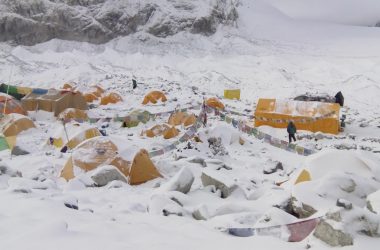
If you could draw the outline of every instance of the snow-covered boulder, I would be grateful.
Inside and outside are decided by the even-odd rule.
[[[377,191],[368,195],[367,200],[367,208],[372,212],[380,215],[380,190]]]
[[[149,205],[148,209],[151,214],[168,216],[172,215],[183,216],[188,214],[188,213],[176,199],[172,199],[168,196],[163,194],[157,194],[152,196]]]
[[[126,177],[114,166],[110,165],[106,165],[98,168],[90,172],[90,177],[94,182],[96,186],[104,186],[111,182],[116,180],[121,181],[128,183],[128,181]]]
[[[4,164],[0,164],[0,175],[7,175],[11,177],[20,177],[22,176],[21,172],[11,169],[10,167]]]
[[[372,213],[362,208],[355,207],[349,210],[345,209],[336,209],[327,213],[325,217],[321,219],[314,232],[314,236],[328,244],[332,246],[345,246],[354,244],[355,235],[359,233],[371,237],[380,237],[380,232],[379,228],[380,222],[380,218]]]
[[[222,173],[224,172],[219,171],[209,170],[207,169],[202,172],[201,179],[202,183],[204,187],[209,186],[214,186],[221,191],[221,195],[223,199],[229,196],[237,187],[237,185],[232,181],[231,181],[230,177],[224,174]]]
[[[187,167],[183,167],[180,171],[167,182],[161,186],[158,190],[158,192],[163,192],[176,191],[181,192],[185,194],[189,192],[194,181],[194,176],[190,169]]]

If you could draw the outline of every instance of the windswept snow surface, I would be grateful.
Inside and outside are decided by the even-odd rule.
[[[66,82],[75,82],[82,91],[94,84],[99,84],[107,90],[119,92],[124,98],[122,103],[98,107],[89,112],[89,116],[104,116],[123,115],[137,108],[144,108],[153,113],[190,106],[207,96],[222,95],[225,88],[242,89],[242,101],[223,100],[228,109],[251,114],[259,97],[289,99],[306,92],[334,94],[341,90],[345,97],[345,106],[340,113],[347,115],[345,131],[336,136],[300,131],[298,144],[316,150],[329,148],[331,157],[323,153],[313,156],[314,164],[329,162],[341,156],[332,149],[346,150],[359,157],[357,162],[339,161],[350,169],[360,169],[356,162],[370,166],[373,176],[378,176],[380,163],[380,109],[380,28],[375,27],[379,4],[374,0],[359,1],[241,0],[238,5],[238,19],[233,26],[220,26],[215,34],[209,37],[183,32],[164,38],[158,38],[143,32],[116,39],[102,45],[56,40],[29,47],[0,43],[0,81],[21,86],[46,87],[61,87]],[[163,177],[138,186],[133,186],[120,182],[113,182],[104,187],[86,187],[88,177],[84,175],[67,182],[57,176],[71,153],[62,153],[47,144],[48,138],[62,129],[60,122],[42,118],[47,115],[42,112],[35,114],[37,128],[21,132],[16,142],[32,154],[21,156],[11,156],[9,151],[0,151],[0,165],[21,172],[23,176],[0,174],[0,249],[237,249],[305,249],[308,245],[313,249],[329,249],[329,246],[312,236],[299,243],[289,243],[272,236],[259,236],[240,238],[227,235],[221,228],[266,226],[294,222],[297,218],[279,209],[294,193],[310,202],[319,211],[328,211],[335,208],[335,200],[343,191],[330,190],[344,181],[345,186],[357,179],[358,190],[344,197],[364,207],[366,194],[380,186],[376,177],[367,184],[363,175],[335,174],[303,185],[296,189],[288,183],[280,187],[274,184],[291,179],[309,162],[308,158],[276,148],[248,136],[239,134],[246,143],[239,145],[238,131],[210,115],[208,128],[202,128],[198,136],[205,142],[196,144],[197,149],[185,149],[187,143],[178,145],[179,150],[153,159]],[[140,136],[142,130],[167,121],[167,117],[160,117],[132,129],[120,128],[120,123],[110,123],[107,132],[122,153],[130,160],[139,148],[156,149],[171,143],[161,137],[147,138]],[[185,166],[193,173],[195,180],[188,195],[172,191],[156,194],[157,187],[166,183]],[[239,187],[225,200],[211,187],[203,187],[200,176],[204,170],[217,173]],[[145,94],[152,89],[165,90],[169,100],[166,104],[152,105],[144,107],[140,104]],[[354,234],[354,245],[344,249],[378,249],[380,239]],[[212,156],[206,140],[211,135],[223,136],[222,142],[229,154],[224,156]],[[260,130],[287,141],[286,130],[262,126]],[[284,168],[272,174],[264,174],[263,169],[270,169],[280,161]],[[195,220],[191,214],[198,210],[208,220]],[[134,91],[131,87],[131,78],[136,78],[140,84]],[[196,162],[196,157],[206,159],[205,166]],[[180,126],[181,134],[186,130]],[[225,164],[221,167],[217,159]],[[170,213],[164,216],[163,210]],[[320,191],[326,198],[321,198]]]

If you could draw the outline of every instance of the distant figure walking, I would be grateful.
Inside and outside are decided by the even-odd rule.
[[[288,124],[287,129],[289,140],[289,145],[292,141],[292,138],[295,142],[296,140],[295,134],[297,130],[295,124],[294,125],[293,121],[290,121]]]
[[[134,79],[132,79],[132,88],[135,89],[137,88],[137,81]]]

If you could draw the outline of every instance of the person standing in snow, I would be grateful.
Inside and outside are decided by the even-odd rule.
[[[287,129],[289,140],[289,145],[292,141],[292,138],[295,142],[296,140],[295,134],[297,130],[296,131],[296,127],[293,121],[290,121],[288,124]]]

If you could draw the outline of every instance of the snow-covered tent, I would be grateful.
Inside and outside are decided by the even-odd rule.
[[[134,157],[132,163],[123,158],[119,153],[116,144],[106,137],[96,137],[83,142],[74,149],[71,157],[69,158],[61,172],[61,176],[67,180],[74,178],[78,174],[96,169],[98,167],[108,165],[112,165],[119,169],[121,173],[128,177],[130,185],[135,185],[143,183],[161,176],[151,160],[147,151],[143,149],[138,152]]]
[[[281,101],[274,99],[259,99],[255,113],[255,127],[266,125],[278,128],[286,128],[290,120],[293,120],[298,130],[306,130],[314,132],[320,131],[325,133],[338,134],[340,129],[339,116],[340,107],[339,104],[333,103],[312,102],[294,101]]]

